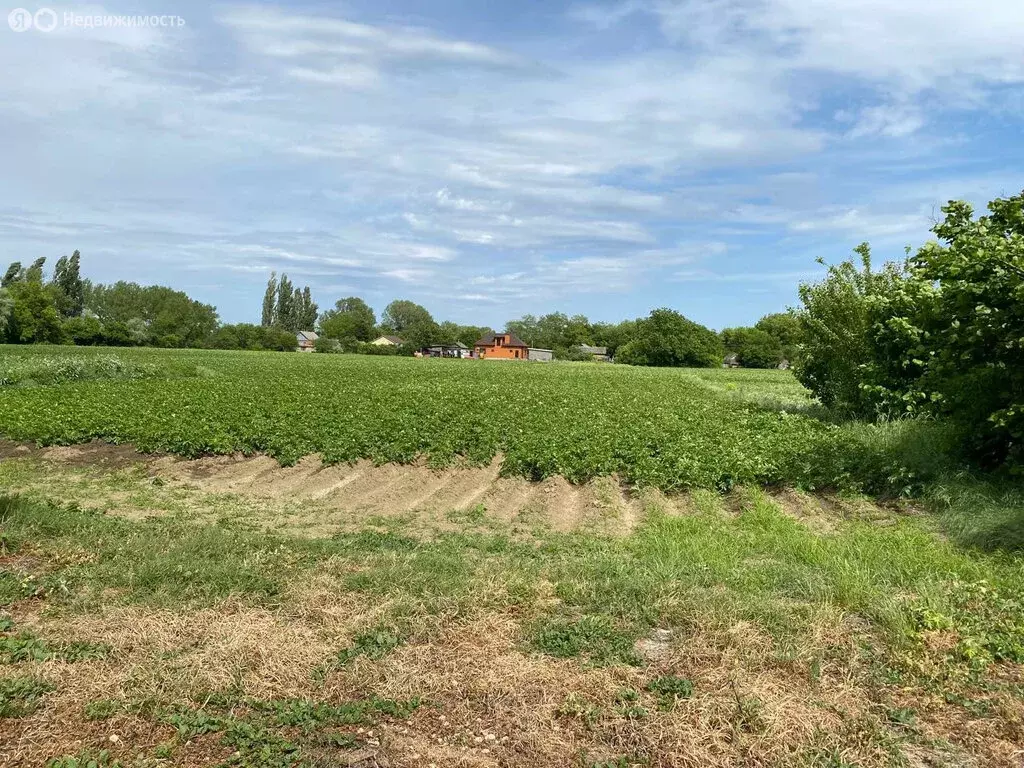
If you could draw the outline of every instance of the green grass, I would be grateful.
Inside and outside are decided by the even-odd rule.
[[[874,436],[871,426],[855,432],[817,418],[805,391],[787,371],[759,371],[649,369],[624,366],[500,364],[475,361],[149,349],[117,351],[124,366],[180,371],[194,370],[197,375],[117,380],[74,381],[50,387],[4,388],[0,392],[0,435],[44,444],[81,442],[96,438],[191,456],[209,453],[266,452],[287,463],[317,452],[329,463],[368,458],[378,462],[408,462],[424,456],[437,467],[463,460],[480,463],[502,453],[506,472],[537,479],[558,474],[576,482],[613,473],[633,483],[670,490],[693,487],[726,489],[737,483],[781,483],[902,491],[918,481],[915,469],[904,466],[905,452]],[[42,366],[50,356],[82,361],[86,369],[109,351],[36,347],[4,347],[0,349],[0,370]]]
[[[44,580],[65,585],[48,593],[49,599],[86,611],[110,588],[118,590],[122,600],[155,605],[210,604],[236,594],[260,604],[276,605],[289,588],[315,572],[335,576],[346,589],[395,605],[394,621],[366,630],[342,656],[380,658],[403,640],[398,622],[403,611],[432,615],[534,604],[541,582],[551,584],[559,605],[536,616],[525,630],[533,648],[557,656],[585,656],[597,662],[632,662],[632,641],[653,627],[725,627],[738,620],[753,621],[782,638],[804,630],[821,617],[841,611],[862,617],[894,644],[913,642],[925,612],[948,617],[964,616],[962,585],[986,585],[975,612],[1009,616],[1004,635],[1013,636],[1024,609],[1011,598],[1024,589],[1024,572],[1016,558],[964,550],[937,537],[929,519],[898,516],[885,527],[858,520],[843,521],[832,535],[821,536],[787,515],[764,493],[749,488],[735,495],[736,516],[723,515],[721,497],[703,499],[704,512],[669,518],[652,506],[646,520],[630,537],[618,539],[582,534],[549,534],[536,541],[517,541],[501,533],[447,533],[429,541],[373,530],[314,540],[164,520],[132,522],[74,508],[14,499],[0,499],[0,521],[9,549],[31,546],[36,553],[88,553],[48,572]],[[5,654],[69,658],[69,654],[102,652],[69,644],[52,648],[10,631],[2,636]],[[982,637],[982,625],[967,627],[970,633]],[[501,585],[482,592],[481,583]]]
[[[395,530],[369,529],[325,539],[307,539],[172,518],[134,522],[70,506],[0,496],[0,530],[9,562],[37,562],[33,578],[39,589],[9,595],[2,602],[44,601],[49,616],[70,617],[127,603],[184,611],[239,602],[280,610],[314,577],[372,609],[372,619],[309,672],[311,687],[387,664],[393,654],[432,642],[437,628],[496,613],[515,618],[519,627],[517,647],[528,654],[637,677],[601,699],[581,696],[565,700],[557,716],[589,732],[625,728],[682,710],[711,693],[688,668],[649,667],[633,646],[655,628],[669,629],[679,644],[697,636],[709,654],[718,643],[740,655],[754,651],[733,631],[749,626],[790,674],[818,682],[823,669],[849,664],[850,674],[870,675],[877,713],[843,721],[850,733],[823,737],[821,750],[808,745],[808,765],[829,764],[836,743],[872,743],[896,756],[903,741],[919,738],[905,704],[891,701],[887,689],[945,699],[983,719],[1000,716],[987,702],[1002,683],[985,675],[995,664],[1024,662],[1024,569],[1016,556],[967,548],[937,534],[937,520],[893,513],[883,526],[866,519],[836,517],[825,535],[788,516],[764,491],[741,487],[726,497],[706,490],[692,495],[691,514],[670,517],[649,501],[641,525],[626,538],[544,532],[519,540],[497,522],[485,532],[453,532],[422,540]],[[85,719],[100,720],[128,713],[161,721],[177,734],[159,750],[172,761],[186,741],[206,736],[239,755],[233,765],[304,766],[361,744],[352,726],[366,726],[381,718],[406,719],[418,701],[310,699],[256,700],[231,686],[197,697],[194,702],[119,699],[81,702]],[[21,673],[33,664],[101,659],[109,649],[80,643],[73,636],[38,638],[9,619],[1,619],[0,659],[19,675],[0,692],[0,711],[10,717],[32,715],[50,689],[39,679]],[[756,692],[738,688],[726,717],[733,742],[762,737],[772,709]],[[810,641],[822,627],[843,627],[841,640]],[[937,657],[926,640],[936,632],[952,637]]]

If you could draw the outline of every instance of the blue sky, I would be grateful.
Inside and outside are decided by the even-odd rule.
[[[364,296],[379,313],[391,298],[416,299],[441,319],[498,326],[519,315],[559,310],[614,321],[667,305],[715,328],[748,323],[796,302],[796,283],[820,274],[815,257],[838,261],[866,239],[879,257],[901,258],[904,246],[921,244],[945,200],[963,197],[977,204],[1024,188],[1024,4],[1017,0],[625,0],[605,3],[431,1],[320,2],[301,4],[219,4],[155,1],[118,5],[49,5],[62,21],[52,32],[0,30],[0,127],[6,166],[0,178],[0,263],[82,251],[84,272],[95,280],[169,284],[217,306],[224,321],[257,320],[263,287],[272,268],[311,288],[322,308],[349,294]],[[64,14],[177,14],[184,27],[86,28],[62,24]]]

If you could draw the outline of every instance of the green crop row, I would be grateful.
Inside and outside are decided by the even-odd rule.
[[[0,436],[48,444],[65,444],[99,439],[185,455],[267,452],[286,465],[314,452],[330,463],[369,458],[376,462],[408,462],[424,456],[437,467],[459,460],[485,464],[501,453],[505,472],[538,479],[558,473],[575,482],[613,473],[630,483],[672,491],[687,487],[727,488],[736,483],[858,487],[875,491],[906,480],[908,470],[890,454],[879,455],[872,442],[793,409],[794,381],[787,372],[771,372],[786,403],[775,407],[764,401],[773,383],[756,371],[756,399],[742,397],[744,381],[733,372],[716,384],[687,371],[586,364],[551,364],[237,352],[162,350],[73,350],[73,354],[119,355],[126,363],[195,366],[201,377],[85,381],[0,390]],[[44,351],[0,347],[0,372]],[[67,348],[51,348],[51,354],[68,355]]]

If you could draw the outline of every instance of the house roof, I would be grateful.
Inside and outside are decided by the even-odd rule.
[[[579,346],[580,351],[586,354],[599,355],[607,355],[607,347],[602,346],[580,345]]]
[[[398,345],[402,345],[404,342],[402,338],[392,335],[385,335],[381,337],[385,339],[394,344]]]
[[[298,340],[303,341],[314,341],[319,338],[318,334],[312,331],[299,331],[296,335]]]
[[[427,349],[469,349],[466,345],[461,342],[456,342],[449,344],[433,344],[428,346]]]
[[[497,336],[509,336],[509,342],[506,346],[511,346],[527,348],[529,346],[514,334],[515,333],[507,332],[503,333],[497,334],[492,333],[484,335],[481,339],[476,342],[476,346],[490,346],[494,344],[495,338]]]

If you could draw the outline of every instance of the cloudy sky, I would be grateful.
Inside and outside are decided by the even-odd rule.
[[[900,257],[905,245],[921,243],[944,201],[962,197],[977,203],[1024,188],[1024,2],[1017,0],[622,0],[615,2],[400,0],[245,5],[150,1],[119,5],[51,5],[59,20],[56,30],[16,32],[0,21],[0,128],[5,166],[0,174],[0,262],[58,256],[79,248],[88,277],[169,284],[217,306],[224,321],[257,320],[263,285],[272,268],[310,286],[322,307],[350,293],[365,297],[378,311],[396,296],[420,301],[440,319],[499,325],[526,312],[583,312],[593,319],[616,320],[667,305],[715,328],[749,322],[794,302],[796,282],[820,274],[814,259],[841,260],[863,239],[881,256]],[[151,13],[180,15],[185,26],[88,29],[63,23],[65,15]]]

